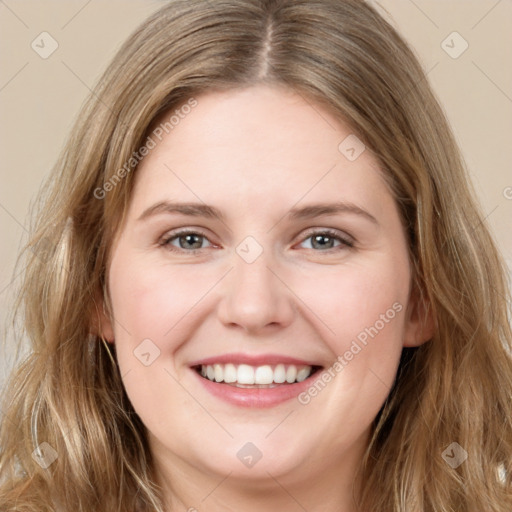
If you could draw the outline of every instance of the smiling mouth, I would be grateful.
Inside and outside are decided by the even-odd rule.
[[[323,368],[320,366],[285,364],[252,366],[247,364],[235,364],[229,363],[225,364],[217,363],[219,364],[199,365],[192,367],[201,377],[214,383],[223,384],[239,388],[272,388],[300,383],[309,378]]]

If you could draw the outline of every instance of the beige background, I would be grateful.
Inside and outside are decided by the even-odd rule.
[[[0,148],[2,161],[0,175],[0,326],[4,325],[20,277],[13,273],[15,259],[21,243],[25,240],[28,208],[63,144],[77,111],[101,72],[123,40],[143,19],[161,5],[161,1],[68,0],[64,1],[0,0]],[[461,146],[490,226],[495,233],[510,268],[512,269],[512,157],[512,68],[509,62],[512,44],[512,2],[508,0],[382,0],[374,3],[384,15],[388,11],[393,23],[415,49],[446,112]],[[42,59],[30,45],[44,30],[58,42],[58,48],[48,59]],[[455,60],[444,51],[441,44],[455,30],[470,46]],[[11,355],[0,352],[0,384]],[[457,50],[462,41],[451,37],[446,42]]]

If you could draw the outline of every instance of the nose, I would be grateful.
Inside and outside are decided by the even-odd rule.
[[[232,327],[237,326],[247,332],[255,333],[267,329],[273,329],[285,327],[293,321],[295,309],[293,303],[293,294],[286,282],[280,277],[275,265],[264,251],[255,261],[249,263],[235,253],[233,257],[234,268],[222,282],[222,298],[219,305],[218,312],[219,319],[224,325]]]

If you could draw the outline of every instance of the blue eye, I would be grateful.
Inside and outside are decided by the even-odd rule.
[[[194,253],[199,251],[208,247],[203,245],[206,241],[210,246],[214,246],[202,232],[184,230],[184,231],[175,232],[167,235],[161,240],[160,245],[165,247],[172,251]],[[354,246],[353,241],[347,237],[342,236],[339,232],[328,229],[311,231],[308,235],[301,243],[303,244],[310,240],[309,247],[304,248],[313,250],[317,252],[325,252],[335,250],[342,250],[345,248],[350,248]]]
[[[161,245],[171,248],[171,250],[182,250],[186,252],[194,252],[203,249],[203,242],[208,240],[205,235],[198,232],[190,231],[183,231],[172,234],[162,240]],[[174,242],[178,242],[177,246]]]
[[[341,236],[338,232],[330,230],[322,230],[318,231],[310,232],[307,238],[301,243],[311,240],[309,249],[320,251],[328,251],[334,249],[341,249],[345,247],[353,247],[353,242],[347,238]]]

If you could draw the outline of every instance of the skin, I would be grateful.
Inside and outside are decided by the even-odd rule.
[[[368,442],[371,423],[387,397],[395,377],[402,347],[419,345],[431,337],[431,327],[411,293],[411,267],[408,260],[407,243],[395,202],[369,149],[351,162],[337,147],[353,131],[330,112],[281,87],[257,86],[245,89],[208,93],[197,97],[198,104],[145,158],[139,166],[127,218],[112,249],[109,271],[109,290],[114,320],[103,319],[103,335],[116,346],[123,381],[132,404],[146,426],[159,482],[163,488],[168,510],[251,511],[269,510],[292,511],[354,512],[354,476]],[[293,399],[266,409],[244,408],[224,402],[208,393],[188,366],[193,360],[227,353],[280,354],[319,362],[325,369],[349,349],[353,340],[397,303],[403,307],[306,406]],[[223,212],[224,220],[165,212],[138,219],[145,210],[160,201],[199,202],[214,206]],[[354,204],[374,217],[376,223],[359,214],[345,212],[299,220],[286,217],[291,208],[340,201]],[[247,236],[252,236],[264,250],[254,262],[248,264],[235,250]],[[150,339],[161,352],[150,366],[143,365],[133,354],[143,339]],[[262,457],[251,469],[242,464],[236,453],[249,441],[261,451]],[[311,237],[329,227],[354,244],[352,248],[334,237],[327,247],[314,245]],[[170,237],[180,227],[206,236],[197,240],[201,249],[194,255],[184,239]]]

